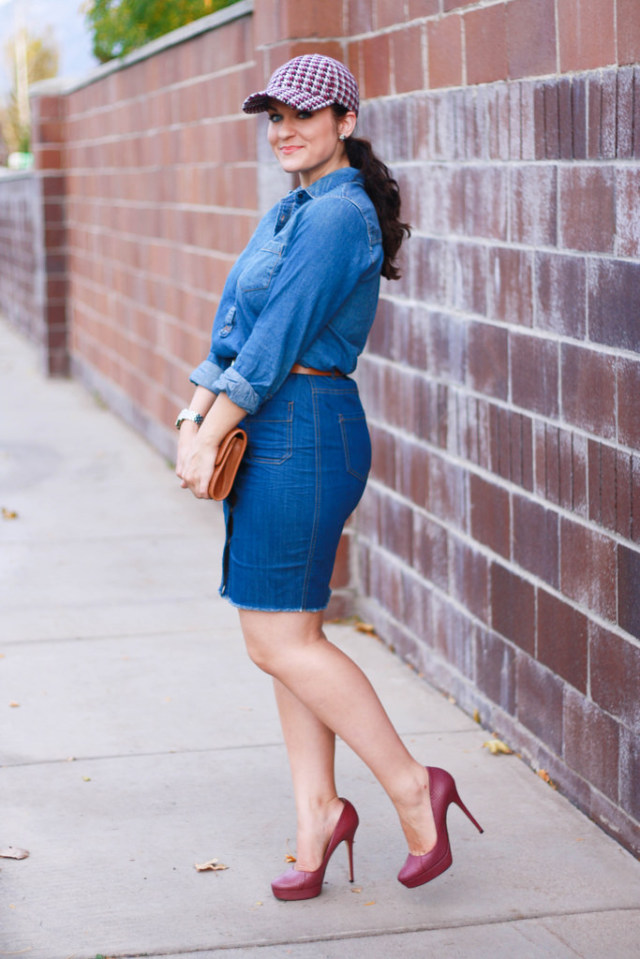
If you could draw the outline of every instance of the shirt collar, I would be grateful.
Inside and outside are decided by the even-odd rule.
[[[342,167],[320,178],[306,188],[299,187],[292,193],[305,193],[312,197],[318,197],[334,189],[341,184],[354,181],[361,176],[360,170],[350,166],[348,167]]]

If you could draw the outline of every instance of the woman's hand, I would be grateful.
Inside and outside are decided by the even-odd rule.
[[[181,426],[177,452],[176,473],[180,479],[182,488],[189,488],[196,498],[208,498],[208,487],[213,471],[217,451],[217,447],[199,442],[198,429],[195,424],[185,421]]]
[[[225,393],[219,394],[217,398],[202,387],[197,387],[192,402],[191,408],[202,413],[205,418],[200,427],[188,420],[184,420],[181,425],[176,458],[176,473],[181,481],[181,487],[190,489],[197,498],[209,498],[208,487],[212,474],[219,446],[226,434],[239,423],[247,415],[245,410],[229,400]]]

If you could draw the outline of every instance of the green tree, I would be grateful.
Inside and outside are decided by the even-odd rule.
[[[5,56],[9,64],[12,84],[5,107],[0,115],[3,138],[9,151],[29,152],[30,143],[30,123],[28,99],[28,90],[31,84],[56,76],[58,72],[59,54],[50,31],[41,36],[36,36],[23,28],[5,44]]]
[[[199,18],[231,4],[238,0],[90,0],[86,6],[86,17],[93,36],[93,53],[101,63],[126,54],[150,41]]]

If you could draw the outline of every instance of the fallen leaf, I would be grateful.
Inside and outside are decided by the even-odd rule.
[[[536,774],[554,789],[557,788],[555,784],[551,779],[547,771],[540,768]]]
[[[19,708],[20,706],[20,704],[18,702],[14,701],[10,701],[8,705],[12,708]]]
[[[3,507],[2,510],[2,515],[4,519],[8,520],[12,520],[18,518],[18,514],[16,511],[8,509]]]
[[[297,860],[295,856],[291,854],[287,854],[285,857],[285,862],[290,863],[295,863]]]
[[[362,887],[353,887],[351,890],[352,893],[361,893],[362,891]]]
[[[376,904],[376,902],[377,901],[373,900],[365,903],[363,904],[366,906],[371,906]]]
[[[83,776],[82,779],[85,782],[89,782],[91,781],[91,777],[85,776]]]
[[[10,859],[21,860],[29,857],[29,853],[27,850],[11,847],[4,849],[0,849],[0,857]]]
[[[228,869],[229,867],[219,862],[218,859],[212,859],[207,862],[200,864],[195,864],[195,869],[200,872],[205,871],[222,871]]]
[[[492,755],[503,754],[512,754],[513,751],[502,741],[498,739],[492,739],[482,744],[483,748],[487,747]]]
[[[375,635],[376,633],[375,627],[369,623],[359,622],[355,627],[356,631],[368,634]]]
[[[473,719],[476,723],[480,724],[481,720],[479,711],[476,707],[473,712]]]

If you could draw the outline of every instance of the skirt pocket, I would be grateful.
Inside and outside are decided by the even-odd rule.
[[[246,430],[248,438],[247,450],[245,460],[254,462],[275,465],[282,464],[292,456],[293,448],[293,425],[294,405],[293,401],[289,401],[283,408],[277,410],[271,409],[259,412],[246,418],[241,424]]]
[[[362,482],[366,482],[371,463],[371,446],[369,433],[364,413],[351,416],[340,414],[339,418],[347,472]]]

